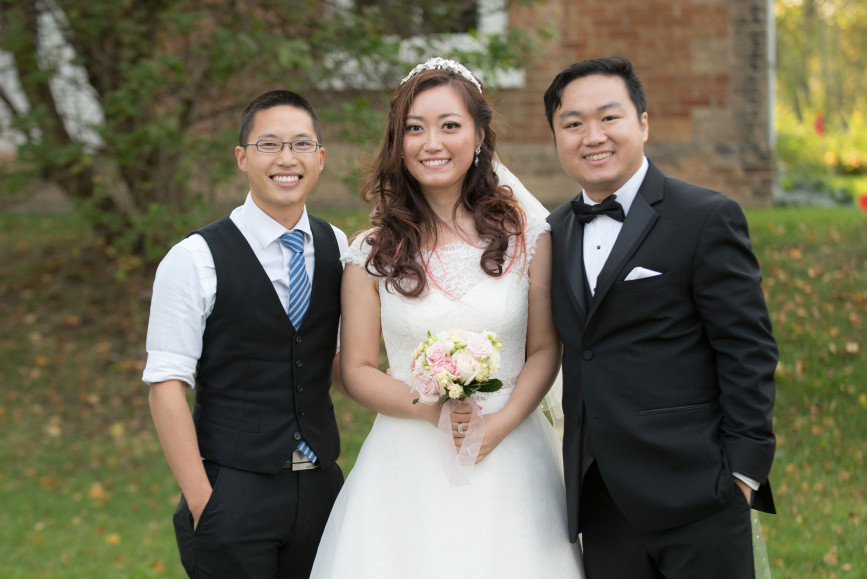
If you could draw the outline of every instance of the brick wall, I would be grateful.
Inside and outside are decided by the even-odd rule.
[[[511,9],[510,21],[532,29],[538,24],[554,24],[557,37],[545,43],[543,52],[527,70],[525,88],[500,91],[495,99],[499,117],[497,126],[502,154],[514,171],[545,202],[552,205],[575,194],[577,187],[560,169],[543,112],[542,95],[554,76],[569,64],[587,58],[621,54],[632,60],[647,92],[650,133],[647,155],[671,176],[719,190],[748,206],[771,204],[774,173],[769,131],[767,28],[767,4],[765,0],[607,0],[601,3],[584,0],[550,0],[537,6]]]

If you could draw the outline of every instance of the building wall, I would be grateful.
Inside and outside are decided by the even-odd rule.
[[[542,96],[553,77],[569,64],[582,59],[620,54],[632,60],[647,92],[650,135],[646,153],[666,174],[721,191],[745,205],[768,205],[772,200],[774,170],[769,123],[768,7],[766,0],[608,0],[599,3],[586,0],[549,0],[536,6],[512,8],[509,22],[531,29],[541,24],[553,24],[556,34],[527,70],[524,89],[504,89],[497,94],[498,131],[503,157],[527,186],[549,205],[570,198],[578,188],[560,169],[544,115]]]

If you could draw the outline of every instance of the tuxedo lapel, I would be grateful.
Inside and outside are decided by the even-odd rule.
[[[658,217],[658,213],[650,205],[662,199],[664,175],[651,163],[646,176],[632,204],[611,252],[600,273],[597,282],[594,304],[599,304],[616,280],[625,263],[634,253],[651,230]]]
[[[565,252],[564,261],[565,271],[569,273],[566,277],[570,295],[575,305],[579,315],[579,320],[582,326],[587,319],[588,306],[584,289],[585,272],[583,262],[583,241],[584,227],[571,212],[566,218]]]

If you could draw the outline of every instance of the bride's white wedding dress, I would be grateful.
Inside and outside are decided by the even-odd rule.
[[[451,486],[440,460],[436,428],[424,421],[378,415],[329,517],[312,572],[312,578],[407,578],[454,579],[464,577],[500,579],[516,577],[583,578],[580,548],[568,542],[560,441],[542,412],[537,409],[473,470],[469,486]],[[495,412],[505,406],[524,363],[529,282],[521,256],[506,274],[496,279],[484,274],[479,265],[482,249],[459,241],[439,249],[430,259],[431,281],[423,297],[412,299],[386,291],[382,281],[379,287],[382,329],[392,377],[409,384],[411,354],[429,331],[461,329],[494,331],[502,344],[499,373],[504,388],[479,400],[483,414]],[[548,226],[541,218],[529,216],[525,235],[528,260],[532,259],[538,237]],[[358,237],[342,260],[364,267],[366,248]]]

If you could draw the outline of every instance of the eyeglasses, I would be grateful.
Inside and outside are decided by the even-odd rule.
[[[284,145],[288,145],[291,151],[295,153],[315,153],[322,145],[318,142],[314,140],[298,140],[290,142],[285,142],[277,140],[260,140],[255,143],[249,143],[243,146],[255,146],[258,152],[269,154],[279,154],[283,149]]]

